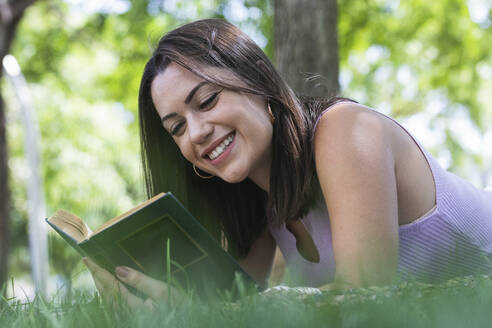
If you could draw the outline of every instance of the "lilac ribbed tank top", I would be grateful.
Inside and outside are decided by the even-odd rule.
[[[420,281],[436,283],[453,277],[479,273],[492,273],[492,192],[477,189],[473,185],[454,174],[443,169],[437,162],[411,134],[400,124],[390,117],[376,111],[375,112],[390,119],[406,131],[418,146],[428,162],[434,179],[436,191],[436,206],[422,217],[408,224],[399,226],[399,253],[398,276],[406,280],[416,279]],[[320,256],[320,263],[307,262],[297,251],[295,237],[282,225],[279,229],[271,226],[269,228],[286,261],[291,282],[300,285],[316,287],[333,281],[335,273],[335,265],[332,245],[329,215],[324,200],[300,220],[311,234]],[[331,108],[330,106],[321,115]]]

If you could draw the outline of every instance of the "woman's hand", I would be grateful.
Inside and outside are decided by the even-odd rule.
[[[86,256],[83,260],[91,273],[97,289],[105,302],[114,306],[123,305],[135,309],[145,307],[152,309],[156,302],[168,301],[168,285],[161,281],[152,278],[140,272],[127,267],[121,266],[116,268],[115,273],[118,279],[114,277],[115,276],[99,266]],[[132,287],[146,295],[148,298],[144,300],[129,291],[125,284]],[[182,295],[175,289],[172,289],[171,298],[175,301],[181,299]],[[115,301],[121,301],[121,304],[117,302]]]

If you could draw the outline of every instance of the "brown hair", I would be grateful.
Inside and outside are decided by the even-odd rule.
[[[281,77],[263,51],[245,34],[228,22],[216,19],[208,19],[189,23],[171,31],[161,38],[152,56],[146,64],[139,91],[139,113],[143,172],[148,196],[164,191],[170,191],[218,237],[222,230],[225,234],[231,253],[240,258],[246,256],[252,244],[266,228],[268,223],[279,225],[288,220],[301,218],[321,194],[314,169],[312,134],[314,123],[323,109],[344,98],[319,99],[297,97]],[[157,74],[164,71],[171,62],[178,64],[206,80],[229,89],[263,96],[269,103],[275,117],[272,141],[272,159],[270,181],[270,190],[268,194],[248,179],[236,184],[227,183],[217,178],[203,180],[194,174],[191,164],[184,159],[171,137],[163,128],[151,97],[151,85]],[[238,84],[206,72],[206,67],[216,67],[228,70],[242,83]],[[218,222],[212,218],[220,218]]]

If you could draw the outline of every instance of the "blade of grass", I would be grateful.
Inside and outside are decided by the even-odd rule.
[[[170,240],[168,237],[167,241],[166,258],[166,271],[167,271],[166,275],[168,288],[167,287],[168,293],[168,301],[172,303],[171,294],[171,280],[172,282],[171,274],[171,267],[170,248]]]

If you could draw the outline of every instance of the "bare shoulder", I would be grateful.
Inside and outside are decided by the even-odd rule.
[[[320,119],[314,135],[314,143],[316,158],[321,153],[357,150],[362,152],[375,151],[379,147],[385,148],[380,150],[391,150],[387,148],[393,148],[392,138],[393,130],[387,119],[370,109],[360,104],[343,102],[343,103],[337,104],[323,114]]]
[[[342,103],[335,106],[323,114],[316,129],[314,139],[314,149],[316,169],[325,197],[333,193],[336,198],[340,196],[337,192],[340,183],[347,184],[352,181],[355,186],[377,176],[387,182],[394,180],[395,170],[395,145],[393,141],[393,130],[383,116],[368,108],[355,103]]]

